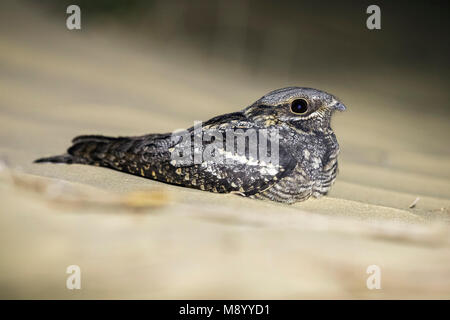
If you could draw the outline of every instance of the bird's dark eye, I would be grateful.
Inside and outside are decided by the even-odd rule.
[[[290,106],[291,112],[292,112],[296,114],[303,114],[307,112],[308,110],[308,103],[306,100],[302,99],[295,99],[291,104],[291,108]]]

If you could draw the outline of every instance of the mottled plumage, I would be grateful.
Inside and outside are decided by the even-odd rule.
[[[337,159],[339,148],[335,135],[330,126],[331,117],[335,110],[345,110],[344,106],[334,96],[319,90],[309,88],[289,87],[270,92],[242,111],[215,117],[202,124],[204,131],[196,131],[195,127],[188,128],[184,135],[164,134],[152,134],[134,137],[109,137],[93,135],[80,136],[75,138],[72,145],[64,155],[39,159],[35,162],[43,162],[84,164],[101,166],[171,184],[219,193],[234,193],[253,198],[289,203],[305,200],[311,196],[318,197],[328,192],[336,177],[338,165]],[[277,157],[278,161],[271,163],[260,157],[252,158],[250,150],[251,140],[245,146],[245,153],[238,154],[225,143],[226,132],[234,132],[236,141],[252,131],[260,132],[276,129],[279,135],[278,155],[269,148],[268,155]],[[178,152],[183,143],[193,143],[184,149],[192,153],[192,157],[186,161],[174,159],[174,152]],[[196,163],[191,161],[195,152],[202,155],[209,148],[213,150],[211,155],[221,157],[222,161],[216,161],[220,158],[206,158]],[[209,130],[225,137],[222,143],[219,138],[203,139],[198,135]],[[263,139],[259,135],[258,147]],[[194,141],[200,141],[200,145],[195,145]]]

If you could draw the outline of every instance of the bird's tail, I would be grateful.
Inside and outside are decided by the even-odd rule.
[[[64,154],[62,155],[48,157],[45,157],[34,160],[34,163],[63,163],[70,164],[74,163],[73,159],[74,160],[72,155],[66,154]]]
[[[36,163],[56,163],[75,164],[73,163],[82,164],[95,164],[104,165],[103,160],[115,143],[125,139],[123,138],[117,138],[98,135],[84,135],[76,137],[72,140],[72,146],[68,149],[66,154],[48,157],[40,158],[34,161]]]

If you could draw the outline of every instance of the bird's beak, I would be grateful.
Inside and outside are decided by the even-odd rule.
[[[346,106],[343,104],[339,102],[336,102],[333,106],[332,104],[332,108],[339,111],[344,111],[346,110]]]

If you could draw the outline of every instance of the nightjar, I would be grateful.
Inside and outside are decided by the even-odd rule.
[[[84,135],[74,138],[66,154],[39,159],[34,162],[44,162],[93,165],[105,167],[175,185],[220,193],[234,193],[251,198],[271,200],[289,204],[305,200],[311,196],[320,197],[329,191],[337,176],[339,147],[336,137],[330,125],[331,118],[335,110],[345,111],[345,106],[332,95],[316,89],[297,87],[289,87],[270,92],[242,111],[221,115],[180,132],[129,137],[108,137],[100,135]]]

